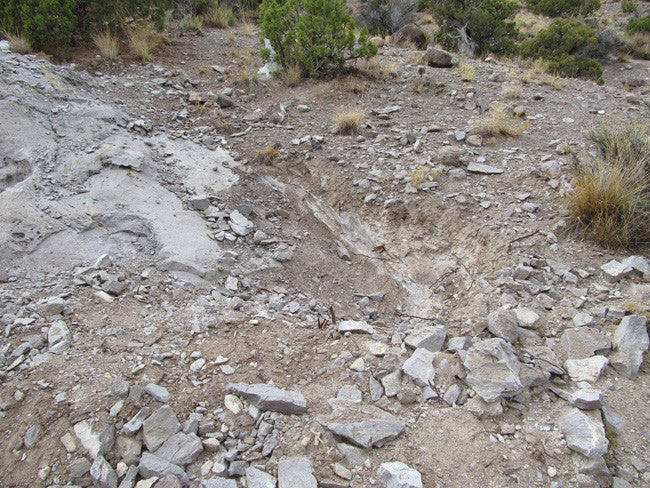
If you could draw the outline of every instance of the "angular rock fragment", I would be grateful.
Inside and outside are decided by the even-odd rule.
[[[591,383],[596,382],[605,367],[609,362],[608,358],[601,356],[593,356],[593,357],[582,359],[572,359],[565,361],[564,366],[572,381],[578,382],[581,381],[586,381]]]
[[[138,470],[141,477],[148,478],[156,476],[161,478],[171,474],[177,477],[182,482],[183,486],[187,486],[189,482],[187,475],[182,468],[152,454],[148,452],[144,452],[138,466]]]
[[[307,410],[307,404],[303,395],[299,392],[283,390],[268,384],[258,384],[230,383],[227,388],[227,392],[235,394],[246,399],[260,409],[265,410],[288,414],[304,414]]]
[[[248,488],[276,488],[277,481],[275,477],[265,472],[253,467],[248,467],[246,470],[246,479]]]
[[[432,352],[438,352],[442,350],[446,336],[446,328],[443,326],[431,326],[420,328],[409,333],[406,337],[404,341],[407,345],[415,349],[423,348]]]
[[[408,376],[412,378],[416,385],[423,387],[432,385],[435,378],[435,370],[433,366],[434,353],[426,349],[420,348],[415,350],[411,356],[406,360],[402,366],[402,371]]]
[[[597,352],[607,352],[611,347],[611,340],[606,336],[589,327],[581,327],[579,328],[570,328],[565,330],[560,338],[560,344],[562,351],[567,359],[583,359],[591,357]]]
[[[422,488],[423,486],[420,473],[416,470],[401,462],[391,462],[387,463],[383,463],[377,471],[377,478],[385,488]]]
[[[123,426],[123,431],[128,435],[135,435],[140,429],[144,421],[149,415],[150,411],[149,407],[143,407],[136,415]]]
[[[511,344],[499,338],[482,340],[475,344],[468,350],[459,352],[467,373],[466,381],[485,402],[495,402],[503,396],[512,396],[521,390],[523,386],[520,380],[519,375],[521,368],[521,364],[518,359]]]
[[[340,436],[361,447],[368,448],[381,446],[386,442],[395,439],[402,433],[405,428],[405,424],[399,421],[385,418],[383,419],[376,419],[357,422],[344,423],[332,422],[321,422],[323,426],[336,435]]]
[[[516,343],[519,339],[519,328],[517,314],[512,310],[506,310],[501,309],[491,312],[488,316],[488,329],[492,334],[505,340],[511,343]]]
[[[170,399],[171,396],[169,392],[165,387],[151,383],[147,384],[143,390],[148,394],[155,400],[162,403],[167,403]]]
[[[65,322],[61,321],[56,321],[48,329],[48,351],[55,354],[59,354],[69,349],[71,344],[71,334]]]
[[[278,488],[317,488],[318,484],[316,479],[313,474],[313,470],[311,462],[308,458],[300,457],[281,460],[278,464]]]
[[[181,426],[176,416],[171,407],[167,405],[164,405],[155,412],[143,422],[143,440],[147,447],[151,451],[155,451],[168,439],[173,435],[181,430]]]
[[[90,476],[96,488],[117,488],[118,480],[116,472],[106,460],[101,456],[97,456],[90,469]]]
[[[560,419],[560,427],[569,448],[590,458],[595,458],[603,455],[607,452],[609,445],[602,422],[576,408],[574,408]]]
[[[343,320],[338,323],[338,331],[341,333],[351,332],[352,333],[361,333],[374,334],[374,328],[365,321]]]
[[[203,450],[203,446],[199,437],[194,434],[185,434],[182,432],[178,432],[166,440],[158,450],[156,450],[155,455],[172,463],[180,466],[184,466],[194,462]]]

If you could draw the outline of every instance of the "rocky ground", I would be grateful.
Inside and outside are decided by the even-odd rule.
[[[257,33],[237,28],[184,35],[162,50],[155,64],[106,63],[89,50],[77,53],[75,66],[56,66],[39,57],[0,52],[0,320],[5,330],[0,341],[0,485],[10,487],[98,486],[103,487],[357,487],[648,486],[650,426],[647,316],[650,308],[648,247],[629,251],[604,250],[570,224],[563,197],[571,189],[570,152],[591,149],[583,131],[601,123],[648,122],[648,62],[614,62],[607,66],[604,87],[583,80],[555,80],[527,68],[492,60],[472,61],[477,79],[464,83],[456,69],[423,66],[421,51],[389,45],[354,74],[331,80],[308,80],[290,88],[282,80],[257,78]],[[528,127],[519,137],[476,138],[469,131],[495,101],[510,105]],[[337,135],[333,115],[354,106],[368,112],[359,134]]]

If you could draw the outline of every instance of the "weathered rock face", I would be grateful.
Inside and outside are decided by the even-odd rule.
[[[416,470],[401,462],[392,462],[388,463],[383,463],[377,471],[377,478],[382,483],[385,488],[422,488],[421,474]]]
[[[603,455],[608,451],[609,443],[605,435],[605,431],[601,421],[575,408],[562,417],[560,421],[560,427],[565,437],[568,447],[590,458],[595,458]]]
[[[316,479],[313,474],[312,462],[307,458],[300,457],[281,460],[278,464],[278,488],[317,488],[318,484]]]
[[[228,384],[227,392],[232,393],[247,399],[256,406],[262,410],[267,410],[289,414],[301,414],[307,412],[307,404],[305,399],[300,392],[286,391],[267,384],[256,384],[250,385],[242,383]]]
[[[160,447],[169,438],[181,430],[181,426],[174,412],[171,407],[167,405],[163,405],[143,422],[143,440],[149,450],[154,451]]]
[[[467,371],[466,381],[485,402],[495,402],[502,397],[512,396],[521,390],[523,386],[519,377],[521,366],[512,346],[501,338],[482,340],[475,344],[468,350],[461,353],[463,365]]]
[[[649,338],[647,328],[647,317],[639,315],[630,315],[622,319],[614,334],[613,340],[613,344],[617,352],[611,356],[610,360],[613,367],[618,371],[628,377],[635,377],[638,373],[642,363],[644,353],[648,350],[649,344]]]

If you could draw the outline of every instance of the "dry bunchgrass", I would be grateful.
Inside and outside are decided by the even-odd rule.
[[[194,31],[199,31],[203,28],[204,24],[204,17],[190,14],[186,14],[175,24],[175,29],[181,32]]]
[[[149,62],[153,60],[153,54],[156,48],[159,46],[163,39],[162,35],[156,32],[150,24],[139,24],[136,28],[128,30],[127,33],[131,49],[134,55],[143,62]]]
[[[26,54],[32,52],[31,46],[25,37],[21,34],[11,33],[7,32],[3,34],[9,44],[10,51],[20,54]]]
[[[232,70],[229,78],[235,87],[247,90],[252,92],[262,86],[258,72],[258,68],[254,61],[256,58],[256,52],[252,47],[240,55],[244,60],[238,70]]]
[[[282,161],[283,159],[284,152],[279,146],[274,144],[270,144],[266,149],[262,150],[256,152],[256,160],[261,163],[270,165],[278,161]]]
[[[574,184],[574,190],[568,196],[568,207],[573,218],[578,223],[601,244],[615,247],[648,242],[650,238],[650,131],[647,126],[624,125],[616,128],[605,125],[589,132],[589,138],[597,143],[598,155],[576,160]]]
[[[550,86],[556,90],[561,91],[566,85],[565,80],[560,77],[551,74],[547,74],[542,77],[541,82],[544,85]]]
[[[478,134],[484,136],[490,136],[505,135],[514,137],[520,135],[530,126],[530,119],[522,120],[516,116],[510,107],[502,103],[494,102],[490,106],[489,110],[484,114],[478,122],[473,125],[471,132],[473,134]]]
[[[476,71],[473,65],[466,62],[461,62],[457,69],[461,77],[461,80],[467,82],[471,82],[475,80],[476,76]]]
[[[355,107],[355,108],[344,109],[336,113],[334,117],[334,120],[337,126],[337,131],[339,134],[348,135],[359,133],[361,129],[362,123],[366,115],[366,111],[364,109]]]
[[[518,13],[514,18],[517,28],[524,37],[535,37],[540,31],[549,27],[552,22],[551,19],[542,15],[537,15],[525,10]]]
[[[94,34],[92,37],[93,42],[100,52],[101,56],[110,60],[117,60],[119,56],[119,39],[108,30]]]
[[[302,69],[299,65],[294,63],[291,63],[279,72],[279,76],[282,81],[289,87],[295,87],[299,85],[303,77],[303,73]]]
[[[234,25],[236,21],[236,18],[231,8],[223,5],[217,5],[209,10],[206,14],[203,15],[203,22],[207,27],[222,28]]]
[[[643,59],[647,60],[650,59],[650,34],[645,32],[636,32],[638,33],[630,34],[626,33],[622,36],[625,43],[623,52],[630,56],[639,59]]]
[[[438,181],[443,171],[441,167],[431,167],[420,165],[408,175],[408,180],[413,186],[419,190],[424,183],[429,182]]]
[[[519,82],[509,82],[503,84],[501,90],[501,97],[507,99],[514,99],[521,98],[523,94],[523,85]]]

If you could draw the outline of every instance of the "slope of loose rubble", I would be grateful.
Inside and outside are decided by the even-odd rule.
[[[503,86],[529,76],[526,70],[494,61],[476,62],[477,80],[464,84],[453,70],[422,66],[419,52],[385,45],[377,62],[349,78],[304,82],[292,89],[275,79],[252,83],[243,74],[260,66],[244,54],[255,47],[255,36],[208,31],[179,38],[156,65],[107,64],[81,58],[86,71],[0,51],[0,320],[5,330],[0,343],[0,482],[1,486],[196,487],[359,487],[644,486],[649,483],[648,330],[650,264],[646,247],[631,253],[604,251],[569,226],[561,197],[570,187],[568,148],[585,146],[584,129],[606,120],[644,121],[647,117],[647,62],[609,65],[604,87],[573,79],[560,92],[532,77],[515,99],[503,99]],[[511,104],[531,122],[522,136],[477,139],[469,130],[495,100]],[[349,106],[362,106],[369,112],[358,136],[336,135],[332,115]]]

